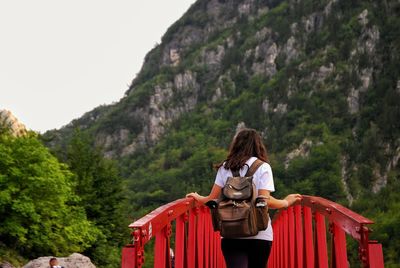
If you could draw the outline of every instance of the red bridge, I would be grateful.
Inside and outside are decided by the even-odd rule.
[[[304,196],[301,204],[282,210],[275,214],[273,221],[274,241],[267,268],[322,268],[333,267],[344,268],[349,267],[347,255],[346,240],[346,234],[358,242],[359,267],[380,268],[384,267],[382,247],[378,242],[369,240],[370,229],[368,227],[372,221],[338,204],[320,197]],[[154,268],[172,267],[172,260],[171,248],[173,248],[175,268],[225,267],[224,259],[220,247],[221,239],[218,232],[213,231],[209,209],[191,199],[180,199],[160,207],[129,226],[132,230],[132,243],[124,247],[122,253],[122,268],[142,267],[146,259],[144,255],[144,247],[151,239],[155,237],[154,256]]]

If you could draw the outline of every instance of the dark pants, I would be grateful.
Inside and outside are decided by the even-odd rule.
[[[266,268],[267,263],[271,248],[272,244],[272,241],[253,239],[231,239],[223,238],[221,246],[227,267],[228,268]]]

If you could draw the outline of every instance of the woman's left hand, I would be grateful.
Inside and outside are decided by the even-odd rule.
[[[288,202],[288,206],[292,206],[295,203],[302,200],[302,196],[299,194],[291,194],[287,196],[283,199],[286,200]]]

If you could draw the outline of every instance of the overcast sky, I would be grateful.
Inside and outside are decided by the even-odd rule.
[[[102,104],[109,104],[122,98],[129,85],[140,69],[145,55],[160,41],[161,37],[172,23],[179,19],[195,0],[32,0],[0,0],[0,109],[8,109],[23,123],[30,129],[41,132],[60,127],[98,106]]]

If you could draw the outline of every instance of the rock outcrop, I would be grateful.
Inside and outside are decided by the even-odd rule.
[[[15,268],[13,265],[6,261],[0,263],[0,268]]]
[[[294,158],[299,157],[306,157],[309,155],[313,142],[310,140],[305,139],[302,142],[299,146],[299,147],[288,153],[285,160],[285,166],[286,170],[288,168],[290,163]]]
[[[4,110],[0,110],[0,128],[4,127],[5,128],[9,129],[12,135],[17,136],[21,136],[27,133],[27,130],[24,124],[23,124],[13,115],[11,111],[6,110],[2,109]]]
[[[62,266],[65,268],[96,268],[96,267],[91,261],[89,258],[81,254],[77,253],[74,253],[70,255],[71,256],[57,258],[60,266]],[[22,267],[25,268],[48,268],[49,266],[49,261],[52,257],[53,256],[50,256],[46,257],[41,257],[37,259],[31,261]]]

